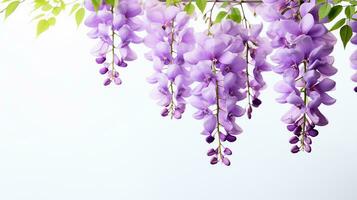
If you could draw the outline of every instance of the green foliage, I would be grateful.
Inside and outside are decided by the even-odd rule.
[[[91,0],[95,10],[98,11],[100,4],[101,6],[102,1],[103,0]]]
[[[335,5],[337,6],[332,7],[328,14],[328,17],[329,21],[333,21],[341,12],[343,9],[344,8],[340,5]]]
[[[16,9],[20,3],[20,1],[14,1],[10,3],[9,3],[5,10],[5,19],[11,15]]]
[[[199,9],[203,14],[206,8],[207,2],[207,1],[208,0],[196,0],[196,4]]]
[[[38,36],[47,30],[48,30],[49,26],[50,28],[50,22],[49,24],[48,20],[44,19],[41,20],[40,19],[37,25],[37,36]]]
[[[227,16],[227,12],[225,11],[220,11],[216,17],[215,21],[213,22],[215,23],[219,23]]]
[[[330,30],[331,31],[337,30],[338,29],[344,25],[346,20],[347,19],[343,18],[341,19],[334,24]]]
[[[239,9],[237,8],[232,8],[230,13],[227,17],[227,19],[230,19],[236,22],[236,23],[240,23],[242,21],[242,17]]]
[[[79,8],[81,9],[78,9],[75,15],[75,19],[76,19],[77,26],[81,26],[80,25],[82,22],[84,18],[85,14],[85,9],[83,8]]]
[[[322,19],[328,16],[328,15],[331,10],[331,5],[328,3],[324,3],[320,6],[319,10],[318,15],[319,13],[319,18]]]
[[[348,43],[349,42],[351,38],[353,33],[352,32],[352,28],[348,25],[344,25],[340,30],[340,36],[343,43],[344,49]]]
[[[195,11],[195,6],[190,2],[185,6],[184,11],[189,15],[193,15]]]

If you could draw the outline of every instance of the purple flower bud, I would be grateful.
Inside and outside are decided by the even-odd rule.
[[[207,156],[212,156],[217,154],[217,152],[212,148],[207,152]]]
[[[305,144],[304,148],[305,152],[310,153],[311,153],[312,150],[310,145],[306,144]]]
[[[230,160],[228,158],[224,157],[223,156],[222,161],[226,166],[230,166],[231,164]]]
[[[296,136],[294,136],[290,138],[289,143],[292,144],[296,144],[299,140],[300,139]]]
[[[227,134],[226,139],[228,142],[232,142],[236,141],[237,138],[235,138],[237,137],[230,134]]]
[[[106,67],[104,67],[100,69],[99,72],[99,73],[103,75],[107,73],[108,72],[108,68]]]
[[[310,137],[306,136],[304,139],[305,144],[311,145],[312,143],[312,141]]]
[[[210,144],[211,143],[216,139],[212,136],[210,134],[207,138],[206,136],[206,142]]]
[[[250,105],[247,111],[248,120],[249,119],[253,118],[252,117],[252,111],[253,111],[251,106]]]
[[[296,125],[292,124],[291,124],[287,126],[287,128],[290,132],[294,131],[297,127]]]
[[[225,148],[224,150],[224,154],[227,155],[232,155],[232,151],[228,148]]]
[[[255,107],[259,107],[261,104],[262,103],[260,99],[256,98],[254,100],[253,98],[252,105]]]
[[[355,87],[354,90],[357,94],[357,87]]]
[[[102,64],[106,61],[106,57],[99,57],[97,58],[96,59],[96,63],[98,64]]]
[[[226,141],[226,135],[221,132],[219,133],[219,137],[222,142]]]
[[[110,85],[112,81],[110,80],[112,79],[107,78],[106,80],[105,78],[104,85],[105,86],[106,86]]]
[[[182,118],[182,114],[180,110],[177,109],[175,110],[173,115],[175,119],[181,119]]]
[[[318,131],[315,129],[310,130],[308,131],[308,135],[312,137],[316,137],[318,135]]]
[[[212,157],[211,161],[210,162],[211,165],[214,165],[218,163],[218,158],[216,157]]]
[[[291,149],[291,153],[298,153],[300,150],[300,148],[296,145],[294,145]]]
[[[128,66],[128,64],[126,62],[122,61],[119,65],[119,66],[124,68]]]
[[[122,80],[118,77],[114,78],[114,83],[117,85],[121,85],[122,84]]]
[[[294,134],[297,136],[300,136],[301,134],[302,128],[303,127],[299,126],[294,130]]]
[[[164,117],[168,116],[169,112],[170,111],[166,108],[164,108],[161,112],[161,116]]]

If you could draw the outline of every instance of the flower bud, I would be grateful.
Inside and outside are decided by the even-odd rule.
[[[227,155],[232,155],[232,151],[228,148],[225,148],[224,150],[224,154]]]
[[[100,69],[99,72],[99,73],[103,75],[107,73],[108,72],[108,68],[106,67],[104,67]]]
[[[102,64],[106,61],[106,57],[99,57],[97,58],[96,59],[96,63],[98,64]]]
[[[212,148],[207,152],[207,156],[212,156],[217,154],[217,152]]]
[[[216,157],[212,157],[211,161],[210,162],[211,165],[214,165],[218,163],[218,158]]]
[[[169,112],[170,111],[166,108],[164,108],[161,112],[161,116],[164,117],[168,116]]]
[[[262,103],[260,99],[256,98],[254,98],[252,102],[252,105],[255,107],[259,107],[261,104]]]
[[[316,137],[318,135],[318,131],[316,129],[312,129],[308,131],[308,135],[312,137]]]
[[[232,142],[236,141],[237,138],[235,138],[237,137],[230,134],[227,134],[226,139],[228,142]]]
[[[291,149],[291,153],[298,153],[300,150],[300,148],[296,145],[294,145]]]
[[[216,139],[212,136],[210,134],[207,138],[206,136],[206,142],[210,144],[211,143]]]
[[[110,81],[112,80],[108,78],[104,80],[104,86],[106,86],[110,85],[112,81]]]
[[[296,144],[299,140],[300,139],[296,136],[294,136],[290,138],[289,143],[292,144]]]
[[[230,166],[231,164],[230,160],[228,158],[224,157],[223,156],[222,161],[226,166]]]

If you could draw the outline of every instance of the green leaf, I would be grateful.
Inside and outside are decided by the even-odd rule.
[[[97,11],[98,11],[99,8],[102,2],[102,0],[91,0],[94,8],[96,12]]]
[[[195,11],[195,7],[191,2],[185,6],[184,11],[189,15],[193,15]]]
[[[242,19],[240,11],[238,8],[232,8],[230,15],[226,18],[228,18],[236,22],[236,23],[240,23]]]
[[[352,36],[353,32],[352,34],[352,28],[348,25],[344,25],[340,30],[340,36],[343,43],[344,48],[346,48],[346,46],[350,40]]]
[[[59,15],[62,10],[60,7],[55,7],[54,9],[53,7],[52,14],[55,16]]]
[[[116,5],[115,4],[115,0],[105,0],[106,3],[112,6]]]
[[[345,14],[348,19],[351,19],[355,12],[355,10],[354,6],[350,5],[346,7],[345,10]]]
[[[222,11],[217,14],[219,15],[217,15],[215,20],[214,23],[219,23],[226,17],[227,13],[226,11]]]
[[[13,2],[12,2],[9,4],[8,5],[6,8],[5,13],[5,19],[11,15],[16,9],[20,3],[19,1],[15,1]]]
[[[49,26],[54,26],[56,23],[56,18],[54,17],[50,17],[52,18],[48,19],[48,22]]]
[[[78,26],[81,24],[84,18],[85,14],[85,10],[84,8],[80,8],[79,11],[78,9],[75,15],[75,17],[77,25]]]
[[[42,7],[42,11],[48,11],[52,9],[53,7],[49,4],[48,3]]]
[[[331,9],[331,5],[327,3],[324,3],[324,5],[323,3],[319,9],[319,13],[318,11],[319,17],[321,19],[322,19],[326,17],[326,15],[327,17]]]
[[[38,36],[47,30],[48,30],[49,26],[50,26],[48,21],[44,19],[43,19],[39,21],[37,25],[37,36]]]
[[[79,5],[81,4],[77,3],[73,5],[71,11],[70,10],[70,15],[71,15],[81,6]]]
[[[207,0],[196,0],[196,4],[199,9],[202,13],[204,12],[207,4]]]
[[[328,17],[329,21],[333,21],[341,12],[343,9],[344,8],[340,5],[337,5],[333,7],[332,8],[328,14]]]
[[[344,17],[343,19],[341,19],[334,24],[330,30],[331,31],[337,30],[338,29],[344,25],[346,20]]]

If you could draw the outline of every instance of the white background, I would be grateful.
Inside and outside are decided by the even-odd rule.
[[[337,90],[330,93],[339,100],[334,106],[322,108],[330,121],[329,126],[320,128],[320,134],[313,142],[313,154],[291,155],[288,140],[290,135],[279,118],[289,107],[275,103],[277,95],[271,87],[280,78],[275,74],[266,75],[270,87],[262,95],[263,104],[250,122],[244,117],[239,122],[244,128],[244,133],[233,146],[232,167],[211,166],[205,154],[208,146],[200,134],[202,123],[191,118],[192,110],[187,111],[184,120],[176,121],[160,118],[160,109],[149,96],[152,87],[145,81],[152,71],[151,64],[142,57],[122,72],[123,86],[102,87],[103,78],[98,72],[98,68],[89,52],[95,42],[86,37],[87,29],[83,26],[77,30],[73,19],[66,16],[59,19],[57,25],[38,39],[35,38],[35,23],[30,23],[29,10],[22,8],[5,22],[0,22],[0,200],[183,200],[212,199],[277,200],[317,200],[353,200],[357,199],[357,155],[356,106],[357,96],[352,90],[354,86],[350,78],[353,72],[349,65],[348,57],[352,52],[352,46],[344,52],[339,42],[334,53],[339,72],[334,78],[338,83]],[[136,52],[141,56],[146,50],[139,46]]]

